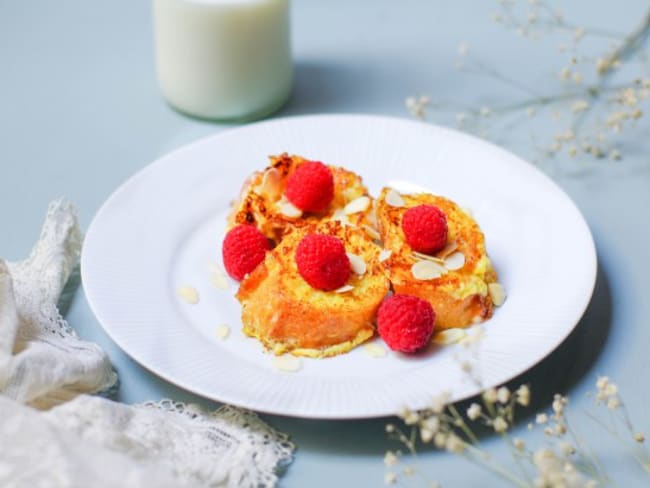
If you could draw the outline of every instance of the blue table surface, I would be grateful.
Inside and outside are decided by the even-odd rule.
[[[229,126],[190,119],[171,110],[160,97],[153,66],[150,3],[145,1],[123,0],[92,2],[80,0],[0,0],[0,225],[0,255],[11,260],[25,256],[36,238],[49,200],[64,194],[77,205],[82,228],[87,227],[95,211],[117,186],[135,172],[171,149]],[[426,93],[439,100],[455,99],[476,107],[491,102],[486,96],[504,95],[503,90],[453,70],[458,42],[467,41],[479,58],[524,77],[531,86],[542,89],[555,83],[551,78],[560,54],[533,47],[488,20],[495,3],[466,0],[454,2],[403,0],[332,1],[298,0],[292,6],[293,40],[296,75],[292,99],[275,117],[316,113],[367,113],[409,117],[403,103],[407,96]],[[641,486],[638,468],[612,442],[602,443],[602,432],[582,412],[592,404],[586,394],[600,373],[615,378],[636,424],[650,434],[649,384],[650,302],[646,296],[650,287],[650,228],[647,210],[650,206],[650,161],[641,144],[647,135],[631,140],[628,156],[619,163],[586,164],[584,172],[548,168],[556,182],[570,194],[588,221],[598,249],[599,271],[594,296],[586,314],[570,337],[551,355],[512,383],[531,382],[534,386],[534,401],[529,414],[516,423],[513,434],[531,442],[536,436],[525,429],[535,411],[547,407],[556,390],[571,396],[573,425],[593,445],[619,486]],[[382,486],[384,474],[383,453],[398,446],[383,433],[387,419],[347,421],[318,421],[263,415],[271,425],[289,434],[298,447],[295,460],[281,480],[281,486]],[[166,397],[215,406],[163,381],[139,366],[112,343],[92,314],[80,288],[66,318],[82,337],[98,343],[107,351],[121,378],[118,400],[129,403]],[[426,450],[412,463],[423,473],[447,486],[501,486],[502,480],[448,453]],[[607,2],[582,0],[561,3],[568,16],[624,32],[630,31],[648,5],[646,1]],[[487,435],[482,442],[496,456],[508,456],[502,441]],[[514,144],[510,147],[525,155],[526,146]]]

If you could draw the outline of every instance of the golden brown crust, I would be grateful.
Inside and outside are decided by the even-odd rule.
[[[316,357],[325,357],[345,352],[374,335],[374,323],[377,309],[388,291],[389,285],[382,264],[378,262],[380,248],[360,229],[329,220],[318,225],[308,224],[290,230],[281,242],[251,274],[242,281],[237,297],[242,305],[243,333],[257,338],[275,354],[287,352],[297,355]],[[361,277],[353,273],[347,283],[354,288],[344,293],[319,291],[313,288],[304,281],[298,272],[295,262],[295,248],[305,234],[315,232],[337,236],[345,243],[346,251],[362,257],[368,268]]]
[[[385,202],[385,197],[389,190],[385,187],[376,203],[379,230],[386,249],[393,251],[385,264],[394,292],[418,296],[430,302],[436,313],[436,329],[442,329],[465,326],[491,318],[493,306],[488,290],[488,284],[496,281],[497,277],[486,252],[483,233],[474,219],[453,202],[443,197],[427,194],[402,195],[404,207],[394,207]],[[465,264],[461,269],[449,272],[431,280],[419,280],[413,277],[411,268],[419,259],[413,255],[413,251],[406,241],[401,226],[401,219],[407,209],[422,204],[430,204],[438,207],[446,214],[448,225],[448,243],[456,242],[457,250],[465,255]]]
[[[341,167],[329,166],[334,180],[334,196],[332,202],[326,211],[321,214],[308,213],[297,217],[289,217],[282,213],[280,206],[285,201],[283,197],[287,179],[299,165],[307,161],[301,157],[285,153],[278,156],[271,156],[269,166],[262,171],[255,172],[246,181],[240,193],[240,197],[234,204],[228,219],[228,228],[241,224],[253,224],[268,238],[277,244],[288,230],[306,225],[314,225],[321,221],[341,218],[343,207],[352,201],[362,196],[367,196],[372,202],[367,189],[358,175]],[[367,224],[373,220],[371,203],[366,211],[347,216],[346,220],[357,225]]]

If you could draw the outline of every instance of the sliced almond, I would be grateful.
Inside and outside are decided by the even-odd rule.
[[[339,221],[340,222],[344,225],[348,225],[349,224],[349,220],[347,215],[344,211],[344,209],[337,209],[332,215],[331,219],[335,221]]]
[[[389,189],[385,196],[385,202],[389,205],[393,207],[404,207],[405,203],[404,201],[398,192],[392,189]]]
[[[177,293],[180,298],[189,304],[197,304],[199,301],[199,295],[198,291],[194,287],[187,285],[183,285],[178,288]]]
[[[458,249],[458,245],[456,241],[449,241],[442,250],[437,253],[437,257],[438,257],[444,260],[444,259]]]
[[[488,286],[488,291],[491,298],[492,302],[495,306],[500,306],[504,303],[506,298],[506,294],[503,286],[499,283],[489,283]]]
[[[352,290],[355,288],[351,285],[347,284],[339,288],[334,290],[335,293],[344,293]]]
[[[422,253],[415,251],[412,252],[412,253],[414,257],[420,260],[426,260],[434,262],[439,264],[444,265],[444,259],[442,259],[436,256],[433,256]]]
[[[375,343],[371,343],[364,345],[363,349],[369,357],[375,358],[386,357],[387,353],[386,349],[380,345]]]
[[[411,270],[412,275],[415,279],[424,281],[438,278],[443,275],[446,271],[442,266],[434,262],[426,260],[422,260],[417,262],[412,265]]]
[[[365,196],[361,196],[351,201],[345,206],[343,210],[346,215],[349,215],[361,212],[367,210],[371,202],[369,197]]]
[[[374,228],[369,225],[364,224],[362,227],[370,237],[374,240],[379,240],[382,238],[381,237],[378,231]]]
[[[264,174],[260,187],[260,191],[263,196],[268,196],[272,198],[277,198],[281,193],[281,184],[282,178],[280,172],[275,168],[269,168]]]
[[[291,203],[287,201],[280,204],[280,213],[286,217],[291,218],[298,218],[302,216],[302,211],[296,207]]]
[[[215,268],[211,270],[210,275],[210,281],[212,285],[216,288],[221,290],[225,290],[229,288],[228,280],[224,273],[219,269],[215,267]]]
[[[434,335],[433,342],[440,345],[448,345],[453,344],[459,342],[465,338],[467,334],[464,329],[456,328],[449,329],[443,330]]]
[[[295,372],[299,371],[302,367],[302,362],[300,358],[295,357],[288,355],[281,356],[277,356],[273,357],[272,362],[273,366],[278,370],[284,372]]]
[[[462,268],[465,264],[465,255],[460,252],[455,252],[446,258],[444,262],[445,267],[450,270],[457,270]]]
[[[226,339],[230,334],[230,328],[227,324],[218,325],[215,331],[216,336],[221,339]]]
[[[392,250],[384,249],[382,249],[379,254],[378,260],[379,262],[383,262],[387,260],[392,254]]]
[[[350,253],[346,253],[350,262],[351,268],[356,274],[360,276],[366,273],[367,267],[366,263],[363,258],[355,254]]]

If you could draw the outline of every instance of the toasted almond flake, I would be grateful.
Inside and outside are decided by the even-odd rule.
[[[365,196],[361,196],[349,202],[344,208],[344,213],[348,215],[354,214],[356,213],[363,212],[368,209],[371,202],[369,197]]]
[[[420,260],[426,260],[443,265],[444,265],[444,259],[442,259],[436,256],[433,256],[422,253],[415,251],[412,252],[412,253],[414,257]]]
[[[456,241],[449,241],[442,250],[437,253],[437,257],[438,257],[444,260],[444,259],[458,249],[458,245]]]
[[[392,189],[389,189],[385,196],[385,202],[389,205],[393,207],[404,207],[405,203],[404,201],[398,192]]]
[[[230,328],[227,324],[218,325],[215,331],[216,336],[221,339],[226,339],[230,334]]]
[[[366,273],[367,267],[366,263],[363,258],[355,254],[350,253],[346,253],[350,262],[351,268],[356,274],[360,276]]]
[[[383,262],[387,260],[392,254],[392,250],[384,249],[382,249],[379,254],[378,260],[379,262]]]
[[[431,261],[425,260],[421,260],[423,261],[418,261],[412,265],[411,272],[414,278],[418,280],[431,280],[439,277],[443,274],[445,270],[438,264]]]
[[[503,286],[499,283],[490,283],[488,286],[488,291],[494,305],[496,306],[500,306],[504,303],[506,298],[506,294]]]
[[[386,349],[380,345],[375,343],[370,343],[363,346],[364,352],[369,356],[373,358],[377,358],[386,357],[387,353]]]
[[[374,228],[369,225],[364,224],[362,227],[371,238],[375,240],[379,240],[382,238],[381,237],[378,231]]]
[[[355,288],[351,285],[347,284],[339,288],[334,290],[334,292],[339,293],[344,293],[354,289]]]
[[[350,223],[348,217],[344,212],[343,209],[337,209],[332,215],[331,219],[334,221],[340,221],[343,226],[350,225]]]
[[[268,196],[272,198],[276,198],[280,195],[281,189],[281,175],[279,171],[275,168],[271,168],[265,171],[260,187],[261,194]]]
[[[465,264],[465,257],[463,253],[459,252],[455,252],[446,258],[444,262],[445,267],[450,270],[457,270],[462,268]]]
[[[223,290],[228,290],[229,286],[227,278],[221,270],[217,269],[213,269],[210,273],[210,281],[213,286],[218,289]]]
[[[178,288],[177,293],[180,298],[189,304],[197,304],[199,301],[199,295],[198,291],[194,287],[187,285],[183,285]]]
[[[295,372],[299,371],[302,367],[302,360],[296,357],[288,355],[284,355],[282,356],[277,356],[273,357],[272,362],[274,368],[280,371],[285,372]]]
[[[440,345],[448,345],[453,344],[459,342],[465,338],[467,334],[465,330],[458,328],[453,328],[449,329],[443,330],[434,335],[433,342]]]
[[[287,201],[280,204],[280,213],[286,217],[291,218],[298,218],[302,216],[302,211],[296,207],[291,203]]]

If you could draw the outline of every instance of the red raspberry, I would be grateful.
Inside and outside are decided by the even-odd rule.
[[[327,209],[333,198],[334,194],[334,182],[331,170],[324,164],[320,162],[305,162],[299,166],[287,179],[285,193],[288,200],[299,209],[305,212],[322,212]]]
[[[270,248],[268,240],[254,225],[242,224],[231,229],[225,236],[222,247],[222,255],[225,268],[229,275],[235,279],[241,281],[246,275],[254,270],[260,262],[264,260],[266,251]]]
[[[351,271],[351,266],[342,241],[334,236],[319,234],[308,234],[299,243],[296,250],[295,259],[299,273],[313,288],[326,291],[334,290],[344,285],[348,279]]]
[[[435,313],[429,302],[411,295],[393,295],[383,301],[378,311],[377,318],[377,327],[379,335],[392,350],[408,353],[415,352],[428,344],[434,329]]]
[[[430,205],[421,205],[408,209],[404,214],[402,220],[402,227],[407,241],[414,251],[429,254],[433,254],[445,247],[447,241],[448,229],[446,215],[437,207]]]

